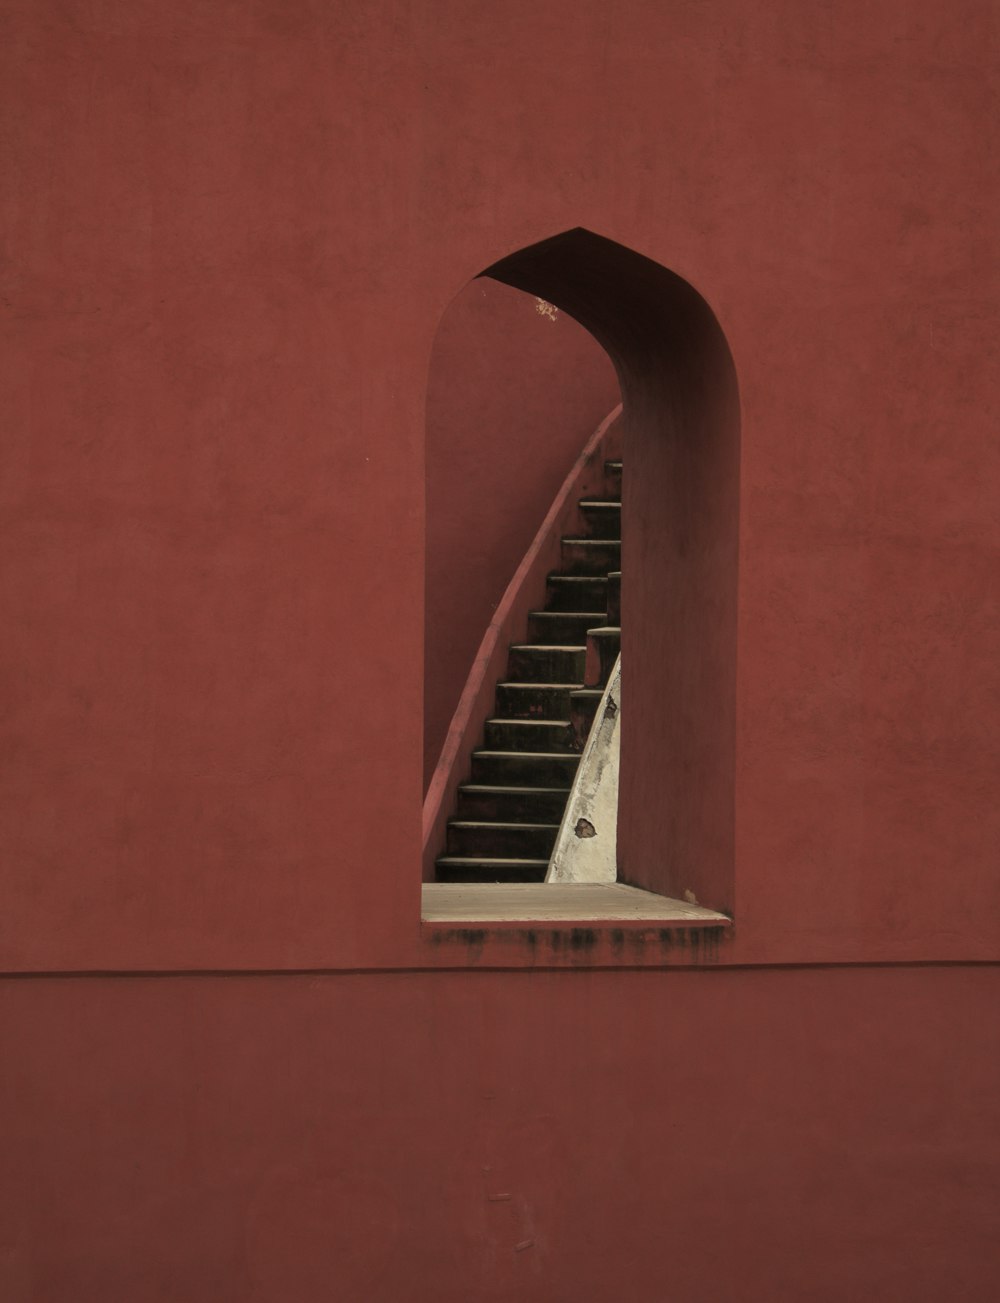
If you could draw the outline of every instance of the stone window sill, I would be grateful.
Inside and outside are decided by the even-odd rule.
[[[616,927],[632,924],[693,928],[715,928],[731,926],[729,917],[715,911],[618,883],[605,884],[553,883],[508,884],[464,884],[428,883],[422,887],[422,923],[447,926],[523,924],[605,924]]]

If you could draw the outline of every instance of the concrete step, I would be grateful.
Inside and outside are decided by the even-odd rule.
[[[499,717],[528,719],[532,718],[551,719],[568,718],[571,685],[539,683],[523,683],[499,682],[496,689],[495,715]]]
[[[524,682],[582,685],[587,650],[584,645],[515,644],[510,647],[508,662],[508,680]]]
[[[436,874],[438,882],[468,882],[491,883],[544,882],[548,866],[548,859],[531,859],[442,856],[436,860]]]
[[[516,752],[481,749],[473,752],[471,759],[471,783],[504,786],[533,786],[570,789],[579,761],[579,754],[569,753]]]
[[[547,578],[547,610],[554,612],[559,611],[576,612],[594,610],[606,610],[607,600],[607,578],[603,576],[582,576],[558,574],[550,574]]]
[[[622,491],[622,460],[606,460],[604,466],[605,492],[608,497],[621,501]]]
[[[591,628],[608,623],[605,609],[598,611],[532,611],[528,617],[528,641],[543,644],[562,644],[585,645],[587,631]]]
[[[621,622],[620,610],[621,594],[621,571],[609,572],[608,578],[607,599],[607,616],[606,623],[610,626],[620,626]]]
[[[561,542],[561,552],[563,571],[568,574],[598,576],[606,577],[609,572],[621,569],[621,540],[598,539],[575,537],[564,537]]]
[[[590,688],[603,688],[608,681],[621,648],[621,629],[615,625],[589,630],[587,637],[586,665],[584,686]]]
[[[487,721],[485,727],[485,748],[491,750],[535,751],[547,752],[572,752],[576,750],[576,738],[570,719],[542,720],[526,720],[494,718]]]
[[[457,818],[461,819],[500,822],[515,822],[558,823],[562,818],[567,798],[567,789],[558,788],[464,784],[458,788]]]
[[[548,858],[554,846],[559,824],[536,824],[454,820],[448,822],[446,852],[450,856],[471,856],[531,858]]]
[[[613,539],[621,539],[621,501],[599,499],[583,499],[577,503],[585,523],[586,531],[592,538]]]

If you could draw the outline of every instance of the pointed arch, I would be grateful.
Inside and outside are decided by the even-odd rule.
[[[620,379],[625,417],[622,607],[624,686],[632,726],[623,728],[618,839],[619,879],[664,895],[687,898],[732,914],[734,907],[734,818],[740,421],[736,368],[723,331],[710,307],[692,285],[662,265],[590,231],[578,227],[512,253],[481,273],[544,299],[577,319],[608,351]]]

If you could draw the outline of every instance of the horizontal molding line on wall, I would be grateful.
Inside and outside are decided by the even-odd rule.
[[[818,962],[703,964],[612,962],[511,964],[486,963],[477,965],[463,964],[415,965],[339,968],[253,969],[184,969],[162,970],[126,969],[112,970],[0,971],[0,982],[93,980],[135,980],[206,979],[336,977],[420,974],[430,975],[463,972],[471,975],[495,973],[522,973],[528,976],[539,973],[622,972],[701,972],[707,975],[752,971],[846,970],[968,968],[1000,968],[1000,959],[990,960],[925,960]]]

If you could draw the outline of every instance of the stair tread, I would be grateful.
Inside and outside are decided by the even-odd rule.
[[[574,684],[569,684],[561,682],[536,682],[520,680],[505,680],[498,683],[497,687],[507,689],[544,690],[571,691],[578,687],[582,687],[584,683]]]
[[[487,855],[465,855],[461,856],[443,855],[437,858],[437,863],[450,865],[493,863],[500,865],[548,865],[548,859],[533,857],[502,857]]]
[[[606,611],[562,611],[543,609],[529,611],[529,616],[551,617],[555,619],[585,618],[606,617]]]
[[[587,545],[598,547],[620,546],[621,539],[611,539],[597,538],[589,536],[562,536],[561,543],[576,545]]]
[[[596,508],[621,509],[622,504],[620,500],[614,499],[590,498],[578,499],[578,506],[586,508]]]
[[[573,652],[586,651],[585,644],[553,644],[531,643],[515,643],[510,645],[509,650],[550,652],[554,651]]]
[[[488,784],[470,784],[460,784],[459,792],[474,794],[496,793],[526,795],[530,794],[565,795],[566,788],[523,786]]]
[[[568,726],[572,723],[569,719],[550,717],[533,717],[528,719],[514,720],[505,717],[495,716],[486,720],[486,724],[522,727],[530,727],[534,726],[543,727]]]
[[[517,829],[544,830],[549,831],[558,829],[560,824],[551,822],[543,823],[519,821],[477,820],[459,819],[452,819],[448,821],[448,826],[454,828],[467,828],[496,829],[506,831]]]
[[[594,635],[607,634],[620,634],[622,628],[618,625],[603,625],[588,630],[588,634]]]
[[[564,761],[573,760],[578,762],[580,758],[578,754],[573,752],[554,752],[507,750],[498,750],[494,748],[477,748],[472,752],[472,756],[487,757],[517,757],[534,760],[553,759]]]

